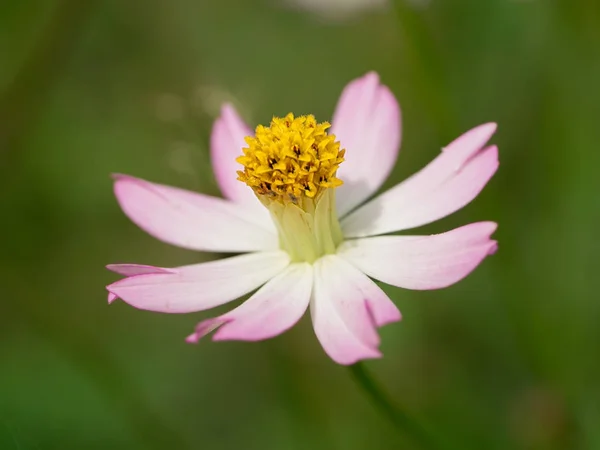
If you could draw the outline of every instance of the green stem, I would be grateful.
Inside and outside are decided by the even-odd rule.
[[[357,363],[349,367],[351,374],[357,384],[369,398],[382,415],[386,417],[397,430],[409,436],[424,449],[431,450],[438,450],[440,447],[435,439],[422,426],[389,400],[387,395],[374,379],[371,376],[362,363]]]

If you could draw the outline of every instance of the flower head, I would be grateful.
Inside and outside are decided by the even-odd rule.
[[[334,135],[328,135],[326,130],[331,127],[329,123],[317,123],[313,115],[296,117],[291,113],[284,118],[273,118],[269,127],[259,125],[256,129],[255,137],[245,137],[248,147],[243,149],[244,154],[235,160],[243,165],[243,170],[237,171],[238,179],[252,188],[260,200],[267,205],[274,201],[284,204],[289,203],[303,205],[305,198],[312,200],[319,198],[326,189],[340,186],[343,182],[335,175],[346,151],[340,149],[340,143],[336,141]]]
[[[226,314],[201,322],[187,340],[193,343],[214,330],[213,340],[260,340],[276,336],[293,326],[309,307],[316,335],[328,355],[338,363],[351,364],[362,359],[380,357],[378,327],[401,319],[399,310],[372,279],[407,289],[439,289],[463,279],[488,255],[495,251],[497,243],[489,238],[497,226],[491,222],[474,223],[442,234],[426,236],[387,236],[383,235],[424,225],[453,213],[474,199],[498,168],[497,147],[485,145],[495,131],[495,124],[480,125],[452,142],[424,169],[365,204],[365,200],[381,187],[395,163],[400,143],[400,110],[394,97],[373,72],[350,83],[343,92],[330,125],[309,115],[274,117],[268,127],[259,125],[253,134],[230,105],[225,105],[212,130],[211,153],[213,169],[225,200],[121,175],[115,177],[115,193],[124,212],[145,231],[161,240],[193,250],[244,253],[221,260],[174,268],[129,264],[111,265],[107,267],[126,277],[108,286],[110,303],[119,297],[136,308],[162,312],[179,313],[205,310],[236,299],[258,289],[246,302]]]

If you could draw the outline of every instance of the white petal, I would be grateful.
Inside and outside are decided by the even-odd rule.
[[[267,210],[258,200],[250,187],[237,179],[237,171],[243,169],[242,165],[236,162],[236,158],[243,154],[242,149],[248,146],[244,138],[255,134],[250,127],[243,121],[233,106],[229,104],[224,104],[221,110],[221,114],[214,123],[211,135],[211,159],[214,175],[223,195],[227,198],[254,210],[256,214],[268,219],[269,215]]]
[[[195,332],[187,338],[187,342],[196,342],[208,333],[218,328],[212,340],[235,340],[256,341],[270,338],[278,335],[286,331],[298,322],[308,307],[312,288],[312,267],[306,263],[297,263],[289,266],[286,270],[266,284],[240,306],[221,316],[203,321],[196,328]]]
[[[338,213],[342,216],[371,196],[384,182],[394,166],[399,150],[401,133],[400,110],[397,102],[390,90],[379,82],[379,77],[375,72],[371,72],[349,83],[342,93],[333,116],[331,131],[341,143],[341,147],[346,149],[345,160],[340,166],[337,175],[344,183],[336,192]]]
[[[498,167],[498,150],[494,145],[481,150],[496,129],[496,124],[487,124],[475,128],[452,142],[441,154],[422,170],[405,181],[397,185],[345,217],[341,223],[345,237],[358,237],[369,236],[414,228],[435,221],[448,215],[463,207],[475,198],[494,174]]]
[[[363,272],[373,278],[395,286],[418,290],[439,289],[453,284],[464,278],[480,264],[485,257],[496,251],[497,242],[489,238],[498,226],[492,222],[480,222],[464,226],[442,234],[427,236],[383,236],[352,240],[341,244],[337,254],[347,260]]]
[[[154,273],[149,269],[144,273],[131,276],[107,286],[113,300],[116,296],[134,307],[147,310],[170,313],[184,313],[208,309],[232,301],[257,288],[284,270],[289,263],[289,256],[284,251],[252,253],[204,263],[169,269],[158,268]],[[167,269],[168,273],[160,272]]]
[[[202,251],[240,252],[278,249],[278,238],[271,219],[259,216],[242,205],[218,198],[208,196],[123,175],[116,175],[114,188],[116,197],[125,214],[142,229],[156,238],[174,245]]]
[[[379,347],[379,338],[375,326],[400,319],[399,312],[387,297],[372,281],[335,255],[330,255],[320,259],[314,264],[315,276],[313,296],[311,303],[311,314],[315,332],[325,351],[333,360],[341,364],[352,364],[363,359],[380,357]]]

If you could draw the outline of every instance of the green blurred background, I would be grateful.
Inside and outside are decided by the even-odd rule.
[[[116,0],[2,0],[0,10],[0,450],[141,449],[275,449],[419,449],[382,419],[353,384],[346,369],[326,358],[306,319],[289,333],[264,343],[183,343],[197,321],[216,312],[164,316],[136,310],[121,302],[108,307],[104,286],[118,278],[104,269],[106,263],[135,262],[173,267],[214,257],[178,249],[150,238],[123,215],[113,196],[109,173],[119,172],[219,195],[210,170],[207,145],[211,125],[222,101],[233,101],[251,124],[268,122],[272,114],[313,113],[321,120],[329,120],[339,94],[347,81],[376,69],[401,102],[404,134],[401,155],[387,187],[423,167],[449,141],[471,127],[487,121],[499,122],[500,170],[479,197],[464,210],[418,231],[429,233],[480,220],[497,220],[500,250],[463,282],[442,291],[416,292],[384,287],[405,315],[403,322],[382,329],[384,359],[366,363],[405,410],[456,449],[600,449],[600,311],[597,268],[600,251],[600,148],[600,3],[594,0],[463,0],[399,1],[385,9],[351,15],[334,12],[325,18],[283,6],[282,0],[186,0],[131,2]]]

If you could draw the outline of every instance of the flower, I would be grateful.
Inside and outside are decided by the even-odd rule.
[[[394,96],[373,71],[345,86],[331,124],[317,123],[313,116],[274,118],[269,127],[259,125],[254,135],[230,105],[225,105],[212,130],[211,156],[214,172],[225,199],[208,196],[123,175],[115,175],[115,194],[125,214],[143,230],[163,241],[192,250],[243,253],[224,259],[174,268],[129,264],[108,265],[108,269],[127,277],[108,286],[109,302],[119,298],[139,309],[170,313],[184,313],[204,310],[226,303],[255,290],[248,300],[226,314],[200,322],[187,342],[195,342],[214,330],[213,340],[237,340],[256,341],[276,336],[293,326],[310,307],[314,330],[326,353],[339,364],[351,364],[363,359],[380,357],[378,327],[401,320],[400,311],[372,279],[403,288],[425,290],[447,287],[468,275],[498,245],[490,237],[497,225],[492,222],[477,222],[440,234],[425,236],[382,236],[427,224],[453,213],[475,198],[498,168],[498,147],[485,145],[497,128],[493,123],[478,126],[452,142],[420,172],[362,205],[382,185],[396,161],[400,142],[400,109]]]

